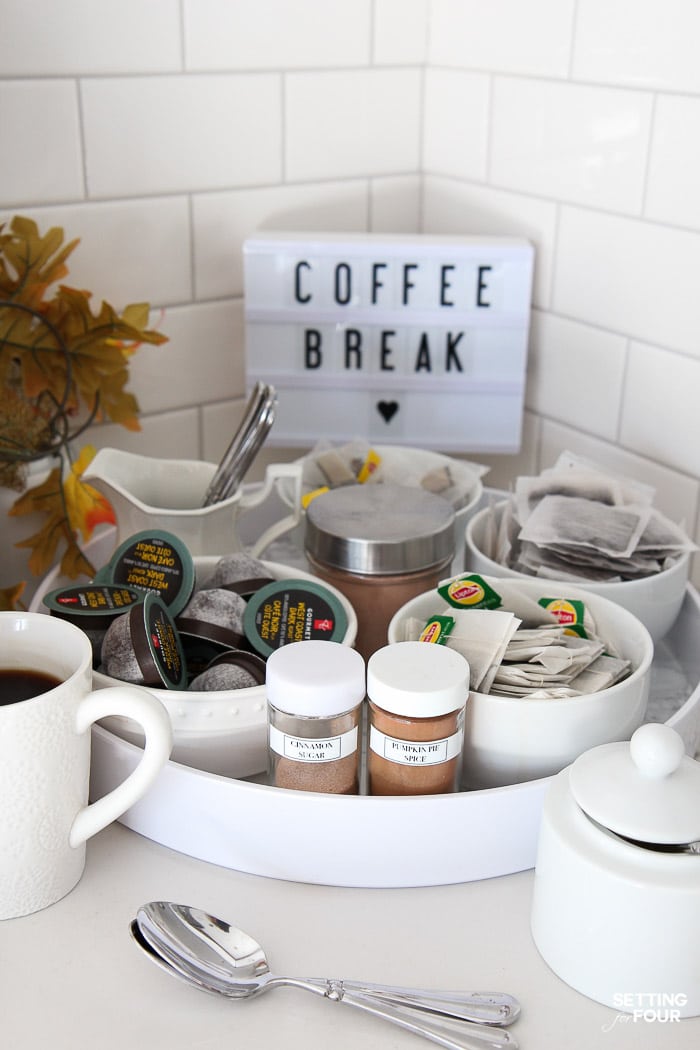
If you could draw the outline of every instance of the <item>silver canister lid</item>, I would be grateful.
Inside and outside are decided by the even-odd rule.
[[[384,575],[416,572],[451,560],[455,550],[454,511],[447,501],[420,488],[383,483],[377,484],[344,486],[322,494],[313,499],[306,511],[305,548],[308,555],[320,563],[339,569],[369,575]]]

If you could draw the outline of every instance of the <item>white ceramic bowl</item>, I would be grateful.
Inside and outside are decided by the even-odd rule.
[[[171,718],[174,743],[171,757],[173,761],[209,772],[231,777],[244,777],[260,773],[265,769],[267,740],[266,703],[265,687],[261,685],[238,690],[204,691],[173,690],[135,686],[136,689],[146,689],[161,700]],[[143,746],[143,733],[137,723],[120,715],[102,719],[100,724],[117,736],[139,746]],[[354,645],[357,629],[357,618],[351,604],[336,588],[324,583],[342,605],[348,621],[343,644]],[[303,579],[319,583],[318,579],[307,572],[273,562],[263,561],[270,576],[277,579]],[[66,582],[55,570],[45,580],[33,603],[33,610],[47,612],[41,601],[44,594]],[[218,561],[220,556],[201,556],[194,559],[198,585],[204,583]],[[98,671],[93,671],[93,683],[96,690],[122,683]]]
[[[407,457],[415,478],[432,471],[448,466],[453,477],[457,483],[470,484],[466,501],[463,505],[455,505],[455,562],[462,566],[464,553],[464,538],[466,525],[479,506],[483,495],[483,484],[480,477],[475,476],[475,464],[429,450],[401,446],[385,445],[373,446],[381,458],[383,470],[392,481],[402,483],[400,473],[400,463],[402,458]],[[293,506],[294,502],[293,486],[291,480],[282,478],[278,482],[278,490],[281,498],[286,505]],[[302,495],[311,490],[312,486],[305,482],[302,475]],[[302,463],[311,458],[310,454],[297,461]]]
[[[635,615],[648,629],[654,642],[658,642],[670,629],[678,616],[683,600],[689,574],[690,555],[684,554],[668,568],[644,579],[614,582],[576,581],[575,586],[599,595],[620,605]],[[484,508],[477,511],[467,523],[465,533],[465,572],[527,581],[535,578],[500,564],[484,554],[486,528],[491,509]],[[496,511],[506,505],[504,501],[496,505]]]
[[[597,595],[560,582],[546,581],[546,594],[556,597],[578,598],[587,604],[595,620],[598,633],[632,664],[633,671],[625,680],[599,692],[554,701],[493,696],[472,691],[468,699],[465,727],[463,787],[471,789],[488,788],[520,783],[556,774],[584,751],[599,744],[628,739],[644,719],[649,693],[653,643],[648,631],[635,616],[618,605]],[[400,642],[404,639],[402,623],[409,618],[427,619],[447,605],[437,591],[428,591],[409,601],[393,616],[388,629],[388,642]],[[517,580],[516,586],[523,594],[536,599],[542,595],[542,580]]]

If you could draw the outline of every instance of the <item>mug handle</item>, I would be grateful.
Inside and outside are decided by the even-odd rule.
[[[154,695],[126,686],[116,686],[93,692],[81,702],[76,712],[75,730],[80,734],[88,731],[94,722],[111,715],[119,715],[136,720],[143,727],[145,739],[143,756],[136,767],[126,779],[106,795],[81,809],[76,816],[69,835],[70,846],[76,848],[119,817],[146,793],[169,758],[173,743],[171,719],[163,705]]]
[[[302,488],[302,464],[297,462],[268,465],[263,484],[259,491],[243,495],[238,505],[241,513],[258,505],[269,497],[279,478],[292,478],[294,485],[293,509],[291,514],[275,522],[266,529],[252,546],[250,552],[253,557],[260,557],[266,548],[275,540],[294,528],[301,521],[302,508],[301,504]]]

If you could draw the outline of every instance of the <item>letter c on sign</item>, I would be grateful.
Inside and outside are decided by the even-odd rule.
[[[311,301],[311,294],[302,295],[301,284],[301,272],[302,268],[309,270],[311,270],[311,265],[307,261],[303,261],[298,262],[295,268],[294,295],[297,302],[304,303]]]

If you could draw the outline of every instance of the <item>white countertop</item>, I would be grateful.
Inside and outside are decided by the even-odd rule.
[[[528,931],[533,872],[450,886],[409,889],[348,889],[279,881],[243,874],[179,854],[116,824],[88,842],[86,870],[79,885],[62,901],[35,915],[0,922],[0,1008],[2,1044],[8,1050],[136,1050],[166,1047],[170,1050],[279,1050],[356,1050],[359,1045],[378,1050],[411,1050],[435,1045],[383,1022],[292,988],[277,989],[251,1002],[231,1003],[187,987],[154,967],[132,941],[127,927],[141,903],[159,898],[195,905],[241,926],[265,946],[273,972],[296,976],[344,977],[416,986],[508,991],[520,998],[523,1014],[510,1029],[523,1050],[648,1050],[695,1050],[700,1044],[700,1017],[671,1023],[637,1020],[592,1002],[562,983],[541,960]],[[312,850],[319,844],[306,840],[300,828],[299,849]]]

